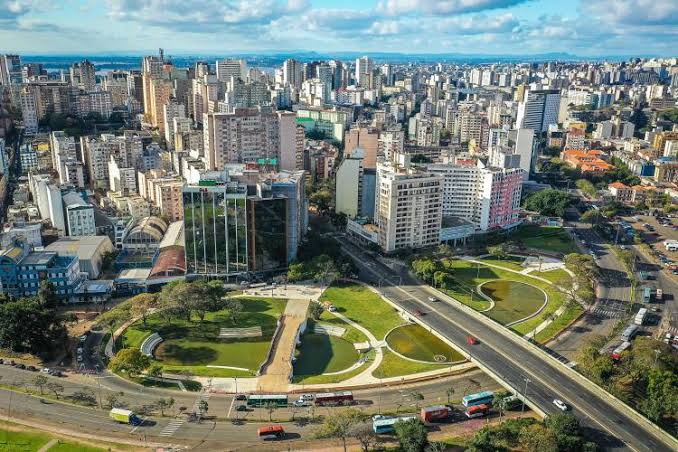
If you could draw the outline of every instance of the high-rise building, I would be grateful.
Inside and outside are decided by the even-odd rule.
[[[20,97],[20,101],[23,123],[26,134],[34,134],[38,132],[38,111],[39,91],[30,85],[21,86]]]
[[[301,63],[296,60],[292,59],[286,59],[283,64],[283,83],[288,84],[294,88],[299,90],[303,81],[302,72],[303,74],[303,67]]]
[[[387,252],[408,248],[418,248],[437,245],[440,241],[440,233],[442,217],[442,177],[419,170],[410,165],[408,155],[401,154],[396,157],[396,163],[378,163],[375,195],[375,222],[378,227],[378,242],[382,249]]]
[[[360,149],[356,149],[351,155],[347,155],[341,163],[336,171],[335,206],[335,212],[344,214],[351,219],[355,218],[360,215],[362,200],[362,185],[364,152]]]
[[[96,229],[94,211],[93,206],[87,203],[79,194],[71,192],[63,195],[63,203],[64,207],[66,224],[69,236],[73,236],[96,235]]]
[[[216,74],[218,81],[227,82],[233,77],[236,79],[241,78],[244,82],[247,78],[247,64],[245,60],[232,60],[226,59],[216,61]]]
[[[183,188],[184,224],[186,267],[188,274],[223,276],[233,275],[246,272],[248,268],[246,199],[247,188],[237,183],[226,183],[206,180],[197,186],[187,186]]]
[[[366,56],[364,56],[356,59],[355,77],[356,85],[362,87],[369,89],[373,89],[373,78],[374,64],[373,60]]]
[[[556,90],[529,90],[526,95],[524,101],[519,104],[517,118],[517,128],[522,129],[532,129],[537,133],[546,132],[549,125],[558,123],[558,116],[560,105],[560,91]]]
[[[348,131],[346,134],[346,138],[345,151],[346,155],[350,155],[357,149],[362,149],[363,153],[363,168],[376,168],[377,156],[379,148],[379,132],[375,129],[371,129],[367,127],[357,126]]]
[[[22,66],[20,56],[18,55],[6,54],[8,55],[0,55],[0,85],[17,85],[21,84],[23,80],[22,71]]]
[[[95,75],[96,71],[94,65],[86,59],[80,62],[73,63],[70,68],[70,79],[71,85],[87,92],[94,91],[96,83]]]

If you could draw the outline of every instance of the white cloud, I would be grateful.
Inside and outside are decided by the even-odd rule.
[[[586,0],[580,4],[580,8],[583,14],[591,16],[606,22],[633,25],[678,25],[678,0]]]
[[[394,16],[403,14],[416,13],[430,15],[448,15],[497,9],[507,8],[530,0],[381,0],[377,5],[377,11],[383,14]]]

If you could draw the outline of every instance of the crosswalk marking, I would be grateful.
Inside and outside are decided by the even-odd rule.
[[[158,436],[162,436],[166,437],[171,436],[182,426],[185,421],[184,419],[177,418],[170,421],[163,429]]]

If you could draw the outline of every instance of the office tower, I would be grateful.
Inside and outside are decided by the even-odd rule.
[[[347,87],[347,82],[346,69],[342,62],[336,60],[332,60],[327,64],[332,68],[333,72],[333,78],[332,89],[335,90]]]
[[[329,102],[331,99],[331,94],[333,85],[334,69],[328,64],[324,63],[317,66],[317,77],[322,84],[323,93],[322,96],[323,102]]]
[[[302,64],[296,60],[292,59],[286,59],[283,64],[283,83],[288,84],[296,89],[300,89],[302,84],[303,80],[302,74],[303,70]]]
[[[19,55],[6,54],[8,55],[0,55],[0,85],[20,85],[23,81],[21,60]]]
[[[256,163],[277,165],[281,157],[285,155],[286,167],[296,146],[296,124],[285,115],[280,115],[269,107],[257,107],[255,108],[237,108],[231,113],[209,113],[204,115],[204,148],[207,167],[213,170],[221,170],[229,163]],[[285,142],[281,142],[281,136]]]
[[[303,143],[300,151],[297,133],[296,114],[292,112],[280,111],[276,113],[278,117],[279,157],[278,162],[280,171],[294,171],[296,167],[297,156],[300,152],[303,153]]]
[[[372,89],[372,82],[374,66],[373,60],[366,56],[364,56],[356,59],[355,78],[357,86]]]
[[[356,126],[348,131],[346,135],[346,140],[345,151],[346,155],[350,155],[358,148],[363,150],[364,154],[363,164],[364,168],[376,168],[376,164],[379,145],[379,133],[376,129],[360,126]]]
[[[142,77],[144,113],[148,115],[152,115],[152,103],[151,98],[152,94],[151,89],[151,81],[154,79],[161,78],[163,74],[163,70],[164,62],[162,57],[152,56],[145,56],[142,61]]]
[[[4,138],[0,138],[0,175],[4,175],[7,171],[9,166],[8,156],[7,155],[5,145],[5,140]]]
[[[386,87],[387,86],[393,86],[395,83],[395,72],[391,64],[385,64],[380,67],[381,73],[384,77]]]
[[[235,80],[239,78],[246,82],[247,78],[247,64],[245,60],[231,60],[227,59],[225,60],[218,60],[216,63],[216,75],[218,80],[224,82],[229,82],[232,76]]]
[[[440,232],[442,216],[441,202],[442,198],[442,177],[411,167],[408,155],[401,154],[396,157],[396,163],[378,163],[377,170],[375,196],[375,222],[379,229],[378,242],[381,248],[387,252],[408,248],[418,248],[437,245],[440,241]]]
[[[72,64],[69,71],[70,73],[70,81],[71,85],[87,92],[94,91],[96,83],[95,75],[96,71],[94,65],[87,60],[86,60]]]
[[[517,128],[522,129],[532,129],[537,133],[545,132],[550,124],[557,124],[560,104],[560,92],[557,90],[529,90],[526,95],[525,100],[519,104],[517,119]]]
[[[246,197],[247,191],[245,186],[235,183],[225,183],[217,181],[201,181],[200,185],[190,185],[183,188],[185,252],[187,274],[226,276],[246,272],[248,268]]]

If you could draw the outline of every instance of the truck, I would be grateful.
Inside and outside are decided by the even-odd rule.
[[[652,289],[649,287],[645,287],[643,290],[643,303],[648,303],[651,301]]]
[[[140,425],[142,422],[133,411],[125,409],[117,408],[112,408],[109,413],[109,417],[117,422],[131,425],[136,426]]]
[[[634,324],[640,326],[642,325],[648,312],[646,308],[640,308],[635,317],[634,318]]]
[[[661,302],[663,299],[663,291],[661,288],[657,288],[656,291],[655,298],[657,302]]]
[[[448,418],[452,414],[452,410],[449,406],[441,405],[435,405],[421,408],[420,417],[423,422],[429,422],[436,421]]]
[[[630,341],[634,338],[638,331],[638,326],[632,324],[627,327],[623,332],[621,336],[622,341]]]

